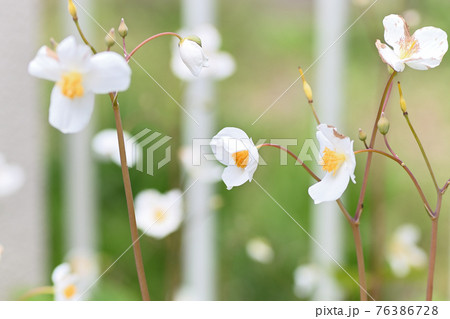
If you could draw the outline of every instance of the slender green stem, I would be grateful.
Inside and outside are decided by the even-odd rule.
[[[170,32],[164,32],[152,36],[148,38],[142,42],[135,48],[134,48],[126,58],[127,61],[129,61],[134,54],[144,45],[152,40],[162,36],[169,35],[177,37],[181,42],[182,38],[182,37],[176,33]]]
[[[439,191],[438,183],[437,182],[432,168],[427,155],[419,138],[409,118],[409,116],[407,112],[403,113],[405,120],[406,120],[411,131],[419,147],[423,157],[425,161],[432,179],[434,184],[437,191]]]
[[[88,45],[93,53],[94,54],[98,53],[97,52],[95,49],[89,42],[82,31],[78,21],[78,19],[73,19],[74,22],[79,33],[79,34],[86,45]]]
[[[374,149],[367,149],[365,150],[361,150],[354,152],[355,154],[366,153],[366,152],[370,154],[373,153],[377,153],[389,158],[393,160],[399,164],[406,172],[410,177],[410,178],[415,186],[424,204],[426,210],[430,217],[433,218],[433,211],[424,193],[417,180],[412,172],[402,160],[382,151]]]
[[[24,301],[28,300],[33,297],[40,295],[53,295],[54,293],[54,287],[52,286],[45,286],[41,287],[38,287],[33,289],[22,295],[19,299],[20,301]]]
[[[150,300],[147,284],[140,246],[135,214],[134,207],[133,197],[127,162],[122,124],[120,114],[119,106],[117,100],[113,105],[114,115],[116,123],[117,135],[118,139],[122,174],[126,198],[131,234],[136,267],[142,298],[145,302]],[[114,101],[114,94],[110,94],[111,101]]]
[[[313,103],[313,101],[308,101],[309,104],[312,112],[314,116],[318,126],[319,125],[321,124],[321,123],[315,110]]]
[[[397,73],[395,70],[391,75],[385,87],[384,91],[379,107],[372,131],[372,134],[369,146],[370,149],[373,149],[376,140],[377,128],[377,124],[381,115],[383,109],[390,95],[387,93],[391,91],[389,89],[393,80]],[[372,158],[373,154],[370,152],[367,158],[365,170],[361,189],[360,194],[357,205],[354,219],[358,222],[362,213],[363,204],[367,187],[369,171],[371,166]]]
[[[286,148],[282,146],[275,144],[267,143],[262,144],[257,146],[258,149],[262,147],[272,147],[277,148],[286,152],[287,153],[297,161],[316,181],[321,181],[321,179],[316,175],[312,171],[302,160],[289,150]]]
[[[354,240],[356,252],[358,269],[359,280],[360,290],[360,301],[367,301],[367,291],[366,287],[367,287],[365,275],[365,268],[364,257],[361,238],[359,227],[359,223],[355,222],[351,224]]]
[[[429,256],[428,275],[427,281],[426,300],[428,301],[432,301],[433,289],[435,269],[436,258],[437,246],[438,221],[438,218],[436,218],[432,220],[431,235],[430,252]]]

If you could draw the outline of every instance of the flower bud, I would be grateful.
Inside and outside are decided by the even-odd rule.
[[[179,46],[179,50],[181,59],[191,72],[195,76],[199,76],[200,73],[203,67],[208,67],[208,59],[204,53],[201,44],[201,40],[196,36],[191,36],[184,38],[180,41]]]
[[[360,127],[358,136],[360,140],[364,142],[367,138],[367,134],[368,133],[364,132]]]
[[[115,30],[116,29],[112,28],[111,29],[105,37],[105,42],[107,46],[107,48],[111,48],[115,43]]]
[[[121,37],[124,38],[127,36],[128,32],[128,28],[124,21],[124,20],[122,17],[118,30],[118,32]]]
[[[77,10],[72,0],[68,0],[68,10],[73,19],[76,20],[78,19],[77,14]]]
[[[312,90],[310,86],[306,80],[303,73],[303,71],[300,66],[298,69],[300,73],[302,79],[303,85],[303,89],[305,94],[307,98],[309,103],[312,103],[313,101],[313,97]]]
[[[400,106],[403,113],[406,113],[407,112],[406,103],[405,99],[404,99],[401,87],[400,82],[398,82],[398,86],[400,98]]]
[[[390,127],[390,123],[388,119],[385,116],[383,112],[379,120],[377,125],[378,127],[379,132],[383,135],[386,135],[388,132]]]

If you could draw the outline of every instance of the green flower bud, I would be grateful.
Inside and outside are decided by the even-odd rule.
[[[386,135],[388,132],[390,127],[390,123],[388,119],[384,116],[384,114],[383,112],[379,120],[377,125],[378,127],[379,132],[383,135]]]

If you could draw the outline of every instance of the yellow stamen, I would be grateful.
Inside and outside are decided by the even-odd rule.
[[[336,172],[340,167],[345,160],[346,158],[345,154],[335,152],[326,147],[325,146],[324,154],[322,158],[323,162],[323,164],[322,169],[328,172],[332,172],[333,170],[333,177],[336,173]]]
[[[72,72],[67,73],[62,76],[62,80],[57,84],[61,87],[61,91],[63,95],[71,99],[73,99],[76,97],[82,97],[84,94],[84,89],[82,85],[82,75],[78,72],[74,71],[70,71]]]
[[[415,39],[411,37],[411,38],[406,39],[401,42],[400,47],[401,54],[400,58],[403,59],[408,58],[414,53],[418,51],[419,47],[417,40],[412,40]]]
[[[239,151],[235,153],[232,154],[232,156],[235,161],[237,167],[241,168],[245,168],[248,164],[249,158],[249,154],[248,150],[242,150],[244,151]]]
[[[157,223],[161,223],[162,222],[166,219],[165,213],[166,212],[161,209],[157,209],[154,214],[154,217]]]
[[[68,285],[63,291],[64,296],[68,299],[72,298],[75,295],[76,291],[76,286],[72,284],[70,285]]]

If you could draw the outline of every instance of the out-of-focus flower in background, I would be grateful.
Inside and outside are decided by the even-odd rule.
[[[222,178],[227,187],[228,191],[235,186],[239,186],[248,181],[251,181],[258,165],[259,159],[259,153],[251,138],[242,130],[234,127],[226,127],[219,132],[212,138],[210,144],[217,160],[228,167],[223,170]]]
[[[383,61],[389,65],[397,72],[402,72],[405,68],[405,64],[414,69],[419,70],[426,70],[439,66],[444,56],[448,49],[447,33],[441,29],[429,26],[416,30],[411,37],[408,26],[405,19],[398,15],[392,14],[383,18],[383,24],[385,29],[384,36],[386,42],[391,48],[379,40],[376,41],[376,46]]]
[[[331,289],[334,293],[337,300],[341,299],[343,295],[343,291],[334,277],[328,272],[319,265],[314,263],[299,265],[294,272],[294,292],[297,297],[301,299],[307,299],[312,297],[317,291],[322,286],[329,290]]]
[[[197,27],[191,30],[182,30],[177,33],[181,34],[192,33],[198,35],[202,42],[202,47],[205,53],[208,57],[208,67],[203,69],[199,75],[200,78],[210,78],[216,80],[222,80],[232,75],[235,70],[235,62],[233,57],[229,53],[225,52],[219,51],[221,44],[221,36],[214,26],[208,24]],[[178,58],[178,47],[177,49],[178,42],[174,42],[171,66],[173,73],[179,78],[186,81],[194,80],[196,77],[192,75],[187,66]]]
[[[427,260],[427,256],[423,249],[417,246],[421,236],[420,230],[417,226],[410,224],[406,224],[397,228],[388,244],[387,251],[387,260],[393,273],[398,277],[404,277],[408,275],[412,268],[421,268],[425,267]]]
[[[0,247],[0,260],[1,262],[2,255],[4,251],[4,248],[1,244]]]
[[[205,154],[202,154],[202,149],[199,147],[194,148],[190,146],[185,146],[180,148],[178,155],[179,155],[179,159],[185,172],[193,178],[195,179],[199,179],[206,182],[214,183],[220,181],[221,179],[222,168],[215,162],[211,161],[207,161],[206,163],[202,163],[202,156]]]
[[[347,187],[350,179],[355,183],[355,177],[354,173],[356,165],[356,161],[353,149],[353,142],[347,137],[339,133],[336,128],[325,124],[320,124],[317,128],[316,136],[320,144],[320,153],[322,156],[322,169],[327,172],[321,181],[311,186],[307,191],[316,204],[328,201],[334,201],[340,198]]]
[[[421,22],[422,19],[419,11],[414,9],[409,9],[405,11],[404,11],[402,15],[410,27],[414,27],[418,26]]]
[[[86,291],[86,295],[80,297],[86,297],[90,294],[88,290],[97,278],[99,272],[97,260],[97,257],[94,253],[84,249],[75,249],[68,253],[65,259],[70,266],[73,273],[77,275],[78,279],[77,286],[81,293]]]
[[[75,133],[81,131],[89,121],[93,110],[95,94],[105,94],[111,92],[128,90],[131,79],[131,70],[123,57],[114,52],[103,52],[93,55],[89,47],[83,44],[77,44],[74,36],[69,36],[58,45],[55,52],[46,46],[40,48],[35,58],[29,63],[28,71],[32,76],[56,82],[51,94],[49,117],[49,123],[63,133]]]
[[[22,187],[25,181],[25,174],[22,168],[15,164],[8,164],[3,156],[0,152],[0,197],[4,197],[8,196],[12,194]]]
[[[105,161],[109,160],[120,166],[121,165],[117,134],[117,131],[114,129],[106,129],[97,133],[94,137],[91,145],[94,152],[99,158]],[[133,156],[133,145],[126,142],[130,140],[131,136],[128,132],[124,131],[125,149],[127,161],[127,165],[131,167],[135,164],[137,156]]]
[[[57,266],[54,270],[52,274],[52,279],[54,287],[54,295],[55,301],[74,301],[78,300],[83,292],[79,287],[80,279],[78,274],[74,273],[69,263],[64,263]]]
[[[260,263],[267,264],[273,261],[274,257],[274,252],[272,247],[267,239],[259,237],[257,237],[249,240],[246,245],[246,250],[248,255],[251,259]]]
[[[162,194],[156,190],[152,189],[141,191],[135,198],[137,227],[143,231],[147,235],[157,239],[161,239],[176,231],[179,227],[183,219],[183,215],[182,202],[181,198],[182,194],[179,190],[172,190],[164,194]]]

